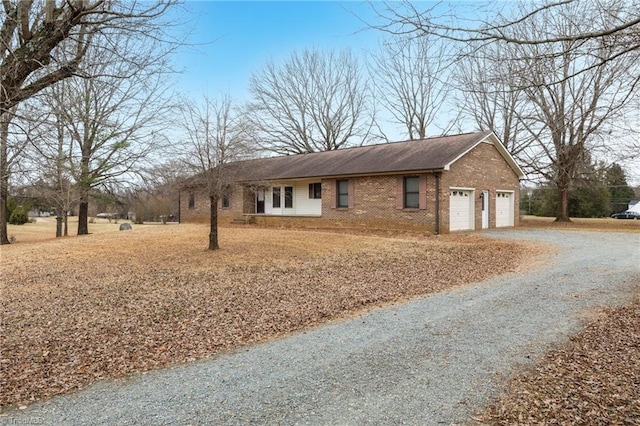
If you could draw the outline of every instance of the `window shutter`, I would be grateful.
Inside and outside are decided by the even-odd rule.
[[[396,209],[403,209],[404,205],[404,177],[399,175],[396,179]]]
[[[348,183],[348,208],[353,208],[354,206],[354,180],[349,178]]]
[[[337,197],[337,180],[333,179],[328,181],[328,187],[333,189],[330,197],[331,203],[331,209],[336,209]]]
[[[426,193],[427,189],[427,186],[426,175],[420,175],[419,180],[419,209],[424,210],[426,209],[427,201]]]

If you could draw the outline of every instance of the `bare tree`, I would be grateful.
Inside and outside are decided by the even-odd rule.
[[[564,0],[522,3],[514,9],[509,3],[498,3],[492,2],[480,3],[471,10],[469,4],[465,3],[448,8],[442,3],[431,4],[427,9],[419,9],[419,3],[404,0],[400,2],[371,3],[372,7],[383,21],[381,25],[371,24],[372,27],[395,34],[404,34],[412,36],[420,36],[427,35],[447,39],[455,42],[487,44],[495,42],[524,45],[547,45],[562,42],[581,42],[591,40],[610,40],[613,35],[619,42],[615,54],[594,62],[593,66],[627,55],[633,55],[640,47],[640,2],[636,0],[605,0],[590,2],[578,0]],[[524,25],[529,27],[538,23],[547,16],[561,14],[571,10],[586,11],[595,18],[590,27],[584,27],[569,34],[565,33],[562,28],[555,28],[544,34],[528,35],[520,33],[517,29]],[[598,59],[598,50],[594,49],[590,54]]]
[[[163,15],[174,2],[170,1],[148,2],[115,2],[103,0],[37,1],[5,0],[1,3],[4,10],[4,19],[0,28],[0,73],[2,84],[0,92],[0,112],[4,113],[22,101],[29,98],[43,89],[74,75],[88,75],[82,66],[82,60],[89,46],[95,44],[94,36],[108,29],[157,37],[163,28],[158,26],[157,18]],[[109,50],[116,49],[116,44],[103,44],[104,49]]]
[[[531,156],[531,151],[527,149],[531,146],[532,139],[526,130],[528,107],[528,102],[522,90],[518,87],[517,78],[512,69],[511,59],[508,52],[499,45],[491,44],[478,48],[474,45],[470,46],[457,63],[455,78],[456,84],[461,97],[459,108],[464,115],[472,119],[476,126],[481,129],[494,131],[507,149],[525,171],[532,171],[531,167],[537,162]]]
[[[152,46],[141,46],[134,43],[128,53],[136,58],[128,60],[116,55],[107,56],[103,51],[90,49],[86,57],[95,63],[89,70],[100,76],[92,78],[73,78],[60,82],[56,88],[48,93],[47,102],[56,118],[58,128],[62,127],[68,146],[67,167],[77,188],[79,205],[78,216],[78,235],[88,234],[88,207],[90,191],[96,187],[117,184],[116,180],[131,178],[131,173],[143,168],[150,155],[162,147],[164,140],[163,130],[168,126],[165,114],[172,108],[166,97],[165,70],[162,62],[154,62],[155,57]],[[119,41],[125,45],[129,40],[122,36]],[[101,55],[99,59],[93,55]]]
[[[218,205],[224,190],[227,190],[229,184],[227,171],[228,163],[244,158],[249,151],[246,142],[246,130],[240,120],[240,115],[233,107],[231,98],[227,95],[222,95],[217,99],[204,96],[201,103],[193,100],[184,102],[182,125],[188,148],[188,154],[183,158],[188,168],[196,173],[193,179],[195,184],[206,188],[210,203],[210,217],[209,250],[215,250],[219,249],[218,238]]]
[[[461,57],[469,60],[466,65],[468,74],[461,72],[464,89],[475,88],[467,93],[476,122],[482,125],[502,127],[504,142],[534,172],[553,182],[557,189],[559,205],[555,220],[568,221],[568,191],[579,172],[580,165],[600,145],[611,151],[616,148],[611,140],[620,137],[621,121],[638,95],[640,76],[637,72],[640,41],[640,9],[638,1],[607,0],[599,2],[581,2],[574,0],[540,3],[525,2],[500,4],[498,10],[480,6],[474,11],[465,10],[464,17],[454,5],[449,11],[444,4],[430,5],[428,10],[419,10],[416,3],[403,2],[401,6],[386,4],[373,6],[386,21],[379,29],[418,38],[427,35],[461,43]]]
[[[180,183],[187,180],[189,172],[194,172],[186,167],[183,160],[176,158],[168,161],[164,160],[154,164],[142,171],[140,181],[126,191],[130,205],[134,206],[136,223],[141,223],[145,220],[155,220],[162,219],[164,223],[173,215],[179,215],[179,203],[177,195],[180,190]]]
[[[616,121],[624,118],[626,110],[639,93],[637,69],[640,65],[640,55],[618,55],[623,35],[613,34],[608,37],[585,39],[578,37],[593,26],[599,15],[592,15],[577,3],[568,2],[555,8],[538,12],[535,21],[528,20],[510,30],[509,37],[528,40],[541,39],[547,35],[562,31],[567,35],[566,39],[553,43],[529,44],[513,44],[501,47],[508,50],[508,67],[502,58],[496,57],[491,69],[497,71],[491,78],[501,78],[505,87],[522,92],[527,108],[516,111],[519,124],[532,142],[526,148],[534,170],[556,186],[558,197],[557,221],[569,221],[568,210],[569,189],[580,172],[580,167],[599,144],[605,144],[610,148],[614,147],[609,140],[616,134]]]
[[[155,40],[166,38],[167,23],[159,23],[158,19],[174,4],[173,0],[153,2],[115,2],[104,0],[47,0],[43,1],[3,0],[0,27],[0,129],[4,129],[0,138],[0,244],[8,243],[6,228],[6,215],[3,208],[6,204],[10,172],[10,165],[8,141],[10,122],[14,119],[15,109],[20,103],[62,80],[77,75],[91,77],[83,65],[83,59],[89,46],[96,45],[99,38],[105,51],[117,51],[118,44],[109,37],[119,32],[133,34]]]
[[[25,103],[15,106],[0,116],[0,244],[9,244],[7,229],[7,203],[9,192],[10,175],[14,174],[26,175],[31,172],[29,163],[22,161],[23,154],[34,138],[37,140],[42,131],[41,126],[44,114],[33,103]]]
[[[65,128],[62,122],[58,121],[54,123],[55,130],[54,134],[56,138],[52,147],[44,143],[36,144],[37,158],[41,165],[39,169],[40,178],[34,186],[40,196],[56,209],[56,237],[68,236],[68,212],[79,202],[77,187],[74,182],[68,162],[70,152],[73,148],[65,136]]]
[[[443,118],[439,121],[449,123],[438,132],[428,131],[437,123],[452,90],[449,80],[452,75],[450,71],[453,57],[444,42],[433,37],[417,37],[395,36],[384,43],[380,52],[373,56],[373,72],[377,89],[377,97],[391,114],[393,123],[401,126],[410,140],[421,139],[436,134],[445,134],[457,117]]]
[[[248,108],[247,115],[257,133],[256,142],[265,149],[281,154],[291,154],[333,150],[348,146],[362,144],[370,134],[373,120],[367,109],[367,91],[356,58],[348,51],[337,53],[333,51],[306,50],[301,53],[294,53],[280,66],[270,60],[261,71],[252,75],[250,86],[253,97]]]

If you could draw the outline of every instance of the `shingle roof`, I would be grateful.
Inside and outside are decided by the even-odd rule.
[[[258,181],[372,174],[382,174],[400,172],[436,170],[443,170],[475,146],[487,138],[493,132],[478,132],[448,136],[343,149],[331,151],[250,160],[234,163],[227,166],[230,177],[236,181]],[[521,175],[519,168],[515,172]],[[508,159],[514,160],[507,153]],[[502,149],[503,156],[507,151]],[[512,166],[518,167],[513,162]]]

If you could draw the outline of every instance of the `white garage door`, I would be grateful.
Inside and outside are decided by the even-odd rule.
[[[473,200],[472,191],[464,190],[450,190],[450,221],[449,230],[452,231],[474,229],[472,218],[472,202]]]
[[[513,214],[514,210],[514,198],[513,193],[509,192],[496,192],[496,227],[507,227],[514,226],[514,218]]]

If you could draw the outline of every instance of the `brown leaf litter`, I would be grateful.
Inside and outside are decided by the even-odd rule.
[[[138,227],[133,231],[108,233],[2,247],[0,388],[0,406],[21,404],[67,392],[102,379],[115,378],[199,359],[252,342],[262,341],[387,304],[433,293],[514,270],[531,258],[532,246],[524,243],[490,240],[475,236],[388,238],[339,233],[268,229],[221,228],[221,251],[206,251],[207,228],[199,225],[174,226]]]
[[[481,424],[504,425],[518,424],[523,425],[640,425],[640,282],[638,296],[634,302],[626,306],[605,308],[577,335],[572,336],[569,343],[548,353],[544,359],[528,370],[513,377],[507,387],[504,396],[491,405],[486,411],[473,419]]]

